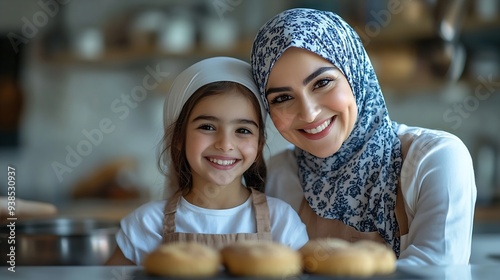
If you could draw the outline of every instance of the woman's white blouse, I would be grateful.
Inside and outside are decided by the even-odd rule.
[[[473,222],[476,197],[476,190],[473,166],[471,157],[467,148],[459,138],[447,132],[408,126],[399,124],[398,135],[412,134],[414,137],[403,164],[401,174],[401,185],[409,226],[409,233],[401,237],[401,252],[397,265],[419,265],[423,264],[446,265],[455,265],[468,264],[471,252]],[[292,146],[270,158],[268,165],[268,171],[266,189],[267,194],[281,199],[289,203],[297,212],[303,199],[302,189],[297,175],[298,169]]]

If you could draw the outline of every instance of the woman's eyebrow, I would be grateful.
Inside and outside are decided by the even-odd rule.
[[[315,71],[303,80],[303,84],[304,86],[308,84],[310,82],[315,78],[325,72],[330,70],[334,70],[337,68],[333,67],[321,67]]]
[[[266,92],[266,96],[272,93],[276,92],[291,91],[291,87],[279,87],[275,88],[269,88]]]
[[[315,78],[325,72],[328,71],[338,69],[335,67],[321,67],[319,68],[308,76],[303,80],[303,85],[305,86]],[[266,92],[266,96],[272,93],[279,92],[287,91],[291,91],[292,90],[291,87],[278,87],[274,88],[269,88]]]

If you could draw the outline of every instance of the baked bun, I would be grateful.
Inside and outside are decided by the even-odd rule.
[[[324,238],[311,240],[299,250],[303,258],[304,269],[306,273],[336,276],[363,277],[367,277],[373,275],[375,270],[375,262],[371,254],[366,250],[362,248],[353,246],[348,242],[341,239],[333,238]]]
[[[147,273],[160,276],[181,277],[200,277],[213,276],[219,271],[221,264],[221,258],[218,251],[205,245],[193,242],[186,242],[182,243],[169,243],[160,245],[156,250],[147,255],[143,263],[144,268]]]
[[[352,244],[353,247],[362,249],[366,251],[371,254],[373,259],[375,263],[375,269],[374,274],[388,274],[393,273],[396,269],[396,256],[394,252],[386,246],[380,243],[368,240],[361,240]]]
[[[240,241],[232,244],[225,247],[221,250],[221,254],[223,262],[228,272],[233,275],[238,276],[276,277],[285,277],[298,275],[302,273],[302,264],[301,255],[296,251],[284,245],[269,241]]]

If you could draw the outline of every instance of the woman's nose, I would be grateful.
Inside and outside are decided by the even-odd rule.
[[[217,149],[225,152],[233,150],[234,148],[233,142],[231,136],[226,133],[220,133],[217,137],[217,139],[215,143],[215,148]]]
[[[309,123],[315,121],[320,112],[320,107],[318,101],[314,98],[310,96],[306,96],[300,101],[299,114],[299,119],[301,120]]]

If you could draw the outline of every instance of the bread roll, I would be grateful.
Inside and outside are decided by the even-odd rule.
[[[335,238],[323,238],[319,239],[310,240],[304,247],[299,250],[303,258],[304,269],[307,273],[337,276],[360,277],[368,277],[374,274],[375,270],[375,262],[371,254],[366,250],[362,248],[352,246],[349,242]]]
[[[192,242],[184,242],[182,243],[170,243],[161,245],[154,251],[147,255],[143,263],[145,271],[149,274],[161,276],[178,277],[203,277],[215,275],[221,269],[221,258],[219,252],[205,245]]]
[[[360,248],[366,251],[371,254],[373,259],[375,263],[375,269],[374,274],[388,274],[393,273],[396,269],[396,256],[394,252],[386,246],[380,243],[368,240],[363,240],[355,242],[351,245],[356,248]]]
[[[223,261],[229,273],[236,276],[276,277],[287,277],[301,274],[302,270],[301,255],[296,251],[284,245],[268,241],[242,241],[224,247],[221,251]]]

